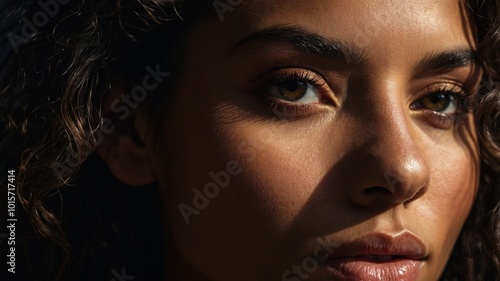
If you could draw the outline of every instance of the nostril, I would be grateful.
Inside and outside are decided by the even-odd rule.
[[[421,188],[410,198],[406,201],[404,202],[404,206],[407,207],[408,207],[410,203],[416,200],[425,194],[425,193],[427,189],[426,185]]]
[[[375,187],[371,187],[364,190],[364,194],[367,195],[391,195],[392,193],[386,188],[378,186],[373,186]]]

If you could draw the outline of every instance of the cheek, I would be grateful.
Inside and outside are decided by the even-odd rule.
[[[232,276],[236,280],[245,280],[237,275],[242,272],[253,272],[257,280],[264,275],[279,276],[296,259],[299,252],[297,238],[291,235],[290,225],[305,204],[324,173],[316,157],[321,153],[312,143],[321,136],[321,130],[298,125],[293,128],[283,120],[263,121],[254,120],[236,121],[238,117],[228,118],[227,112],[234,112],[229,108],[222,110],[219,105],[210,106],[210,101],[196,104],[173,100],[179,103],[168,113],[166,131],[175,132],[174,137],[164,139],[162,155],[155,155],[158,180],[166,210],[173,241],[181,254],[188,262],[209,276]],[[223,269],[215,264],[232,264],[232,269]],[[284,251],[290,251],[290,256],[283,255]],[[194,110],[177,110],[190,107]],[[252,255],[240,256],[249,251]],[[238,256],[237,265],[233,259]],[[274,122],[281,122],[279,127]]]
[[[463,222],[467,216],[473,204],[476,192],[477,192],[476,173],[471,162],[457,165],[451,165],[449,164],[444,167],[436,168],[434,173],[431,174],[431,187],[422,202],[422,213],[432,213],[432,216],[441,220],[438,226],[439,228],[453,232],[458,232]],[[453,233],[447,233],[450,235]]]
[[[242,165],[242,173],[238,180],[238,187],[246,199],[246,207],[257,215],[261,215],[265,221],[264,226],[274,235],[285,234],[292,221],[300,211],[307,201],[322,177],[322,171],[317,156],[319,152],[317,147],[313,145],[315,141],[315,134],[309,134],[304,129],[292,130],[286,125],[282,126],[255,124],[247,124],[232,125],[228,130],[228,139],[224,143],[229,144],[222,150],[228,154],[224,157],[236,157]]]
[[[419,215],[420,228],[424,227],[428,240],[433,242],[433,254],[430,258],[430,261],[434,261],[436,268],[440,268],[444,267],[459,235],[463,225],[474,203],[475,197],[477,193],[479,171],[475,153],[455,143],[447,146],[437,146],[442,150],[436,151],[429,150],[427,157],[431,175],[430,187],[427,193],[415,207],[415,214]]]

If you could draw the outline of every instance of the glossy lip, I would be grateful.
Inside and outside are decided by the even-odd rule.
[[[348,243],[340,245],[330,257],[326,261],[322,262],[327,268],[329,273],[336,278],[333,280],[352,281],[416,281],[420,272],[422,266],[426,259],[426,249],[422,241],[416,236],[409,232],[403,232],[396,235],[392,235],[384,233],[377,233],[368,235]],[[386,256],[393,256],[390,260],[386,260]]]

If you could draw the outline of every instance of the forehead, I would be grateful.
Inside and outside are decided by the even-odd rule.
[[[230,9],[221,9],[217,10],[219,17],[212,18],[213,27],[218,31],[211,36],[224,36],[226,42],[231,41],[235,42],[245,36],[259,30],[278,25],[297,26],[325,37],[332,38],[363,48],[379,50],[390,46],[394,50],[398,49],[404,52],[415,50],[422,50],[439,52],[443,49],[471,46],[473,49],[474,43],[471,34],[472,29],[467,18],[466,4],[459,0],[409,0],[405,1],[381,0],[365,0],[361,1],[347,0],[248,0],[244,1],[227,1],[234,4]]]
[[[467,14],[466,5],[462,0],[361,0],[251,0],[235,1],[215,1],[224,5],[213,5],[217,15],[210,18],[195,27],[187,38],[187,51],[193,56],[187,56],[187,64],[199,64],[202,54],[217,58],[217,67],[231,67],[229,61],[224,60],[238,42],[247,37],[273,27],[287,27],[298,28],[326,39],[337,41],[360,50],[370,63],[366,71],[387,74],[407,73],[426,57],[436,54],[456,50],[474,50],[475,46]],[[289,46],[284,46],[262,42],[252,50],[262,54],[273,54],[274,58],[281,56],[285,57]],[[280,52],[276,52],[275,48],[285,48]]]
[[[377,23],[383,25],[391,23],[422,24],[432,28],[436,28],[445,24],[459,25],[457,27],[464,28],[463,21],[466,3],[461,0],[408,0],[404,1],[394,0],[276,0],[247,0],[245,1],[225,1],[234,5],[225,15],[232,20],[250,24],[254,27],[259,27],[259,25],[277,21],[290,22],[299,22],[312,27],[331,27],[332,23],[342,24],[337,26],[338,31],[346,28],[353,24],[357,25],[370,23],[369,20],[378,19]],[[405,25],[399,27],[405,28]]]

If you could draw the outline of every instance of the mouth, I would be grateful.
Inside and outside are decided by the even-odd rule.
[[[422,267],[426,260],[426,250],[424,245],[420,239],[409,232],[405,232],[397,235],[391,235],[383,233],[372,234],[342,245],[323,263],[327,268],[328,272],[334,277],[334,280],[351,281],[416,281],[420,273]]]
[[[406,257],[397,255],[362,255],[354,257],[357,259],[369,262],[374,262],[378,263],[387,262],[400,259],[406,259]]]

